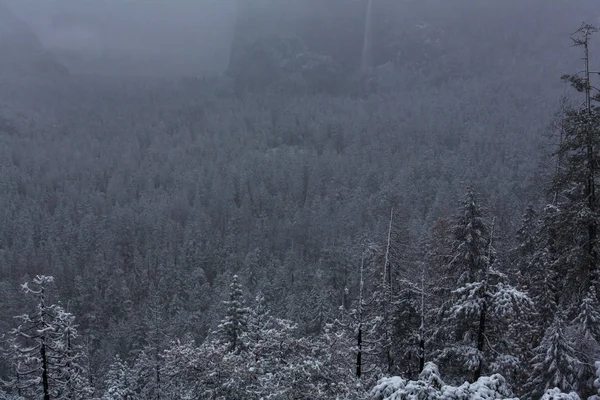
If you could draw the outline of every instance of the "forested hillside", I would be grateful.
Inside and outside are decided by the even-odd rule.
[[[357,17],[330,15],[299,3],[308,13],[298,21],[271,7],[259,26],[288,27],[250,35],[254,25],[245,20],[238,23],[229,68],[219,77],[139,78],[68,73],[56,63],[57,73],[28,69],[26,75],[0,70],[0,333],[0,399],[371,399],[586,398],[597,392],[600,331],[597,172],[600,122],[595,76],[560,76],[582,70],[586,44],[592,71],[600,70],[600,35],[579,26],[600,16],[595,1],[503,1],[489,2],[429,0],[405,5],[382,1],[372,11],[374,30],[365,53],[365,2],[354,2],[344,10]],[[0,16],[0,53],[17,52],[1,29],[12,25]],[[356,41],[334,51],[335,37]],[[343,21],[337,28],[324,22]]]

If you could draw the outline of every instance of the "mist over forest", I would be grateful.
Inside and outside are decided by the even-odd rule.
[[[600,175],[600,11],[598,0],[128,0],[0,0],[0,400],[341,399],[600,399],[600,203],[595,186]]]

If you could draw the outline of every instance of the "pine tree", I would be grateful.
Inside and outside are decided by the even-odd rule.
[[[82,356],[79,347],[75,343],[78,336],[74,323],[74,316],[56,304],[48,304],[47,297],[47,287],[54,282],[53,277],[45,276],[38,276],[31,281],[22,285],[23,291],[37,299],[36,312],[20,315],[15,318],[19,321],[19,326],[11,331],[11,345],[12,354],[16,368],[15,388],[20,395],[35,396],[40,396],[45,400],[67,399],[71,400],[87,398],[93,391],[87,381],[81,361]]]
[[[141,397],[150,400],[161,400],[163,381],[162,375],[163,363],[163,352],[165,343],[168,339],[164,305],[161,302],[159,291],[151,286],[152,295],[145,315],[146,337],[146,344],[133,365],[134,374],[138,379],[138,384]]]
[[[490,243],[491,237],[489,229],[489,223],[484,220],[484,211],[480,206],[476,198],[475,193],[473,188],[469,187],[462,204],[462,210],[456,217],[453,229],[452,259],[449,265],[450,269],[450,274],[455,277],[458,285],[462,285],[479,280],[484,276],[488,265],[492,262],[490,250]]]
[[[554,203],[545,208],[538,221],[537,248],[531,252],[527,264],[527,271],[524,277],[531,291],[537,310],[537,333],[533,343],[538,343],[532,362],[535,375],[529,385],[532,393],[538,396],[546,389],[556,386],[563,390],[576,389],[579,382],[591,380],[591,369],[582,367],[594,361],[588,356],[598,351],[600,313],[599,292],[600,267],[598,230],[600,207],[596,186],[599,177],[600,153],[600,96],[592,84],[589,52],[591,36],[598,31],[593,25],[583,24],[573,37],[574,45],[583,49],[585,66],[582,77],[578,74],[563,76],[577,91],[585,95],[584,106],[564,108],[560,129],[560,140],[554,155],[557,159],[557,168],[551,188]]]
[[[594,381],[594,388],[596,389],[597,393],[596,395],[591,396],[589,400],[600,400],[600,361],[596,361],[598,362],[595,362],[596,373],[596,377],[597,377]]]
[[[597,346],[600,342],[600,304],[597,297],[596,292],[593,288],[590,288],[582,301],[579,313],[573,322],[576,327],[579,331],[580,336],[586,340],[595,342]]]
[[[403,368],[398,371],[404,376],[415,378],[424,368],[428,355],[426,349],[429,345],[431,329],[431,289],[426,262],[418,262],[418,267],[411,270],[412,275],[400,280],[396,283],[397,291],[394,302],[395,313],[393,326],[395,353],[398,360],[397,364]]]
[[[117,356],[111,365],[106,376],[106,389],[102,399],[105,400],[135,400],[135,393],[133,389],[135,384],[134,378],[130,368],[123,362],[119,356]]]
[[[19,395],[12,394],[0,389],[0,400],[25,400],[24,398]]]
[[[383,254],[383,271],[380,283],[375,284],[373,290],[373,297],[372,301],[378,309],[383,320],[381,326],[380,343],[382,362],[385,366],[384,370],[388,373],[391,373],[395,367],[396,356],[394,353],[394,338],[395,310],[394,301],[396,297],[395,284],[396,277],[394,268],[395,254],[393,247],[394,243],[394,210],[393,207],[390,211],[385,247]]]
[[[438,359],[459,363],[456,367],[459,371],[465,368],[473,374],[473,381],[477,381],[486,367],[493,366],[493,369],[505,369],[517,363],[514,355],[515,349],[507,340],[507,329],[512,319],[530,309],[532,304],[528,296],[511,285],[506,275],[500,271],[492,241],[493,235],[493,223],[490,228],[484,218],[483,211],[477,203],[473,189],[468,189],[461,212],[457,217],[453,232],[452,254],[448,266],[448,275],[458,282],[457,288],[453,291],[451,300],[443,309],[444,318],[442,331],[446,329],[445,344],[438,355]]]
[[[492,261],[493,252],[488,224],[484,219],[483,211],[476,200],[474,190],[469,187],[462,203],[462,209],[456,217],[452,230],[453,241],[451,247],[450,260],[446,267],[445,277],[456,283],[456,288],[453,292],[453,298],[444,314],[443,329],[447,329],[444,348],[439,356],[440,360],[445,359],[462,359],[462,365],[466,365],[468,370],[473,372],[476,380],[480,376],[484,361],[482,352],[484,344],[482,335],[484,334],[488,303],[486,296],[487,272]]]
[[[585,95],[584,107],[567,109],[563,119],[564,133],[555,153],[561,163],[554,177],[552,189],[557,195],[557,206],[559,210],[557,224],[557,245],[561,256],[560,261],[564,278],[561,284],[565,287],[578,288],[575,293],[580,292],[583,296],[572,296],[573,291],[569,291],[568,296],[563,296],[569,308],[569,316],[573,318],[575,313],[590,290],[595,291],[598,297],[600,264],[599,253],[598,225],[600,221],[600,205],[595,184],[599,178],[600,152],[600,95],[593,93],[594,89],[591,79],[589,48],[591,37],[598,30],[593,26],[585,23],[577,32],[573,40],[576,46],[583,48],[585,65],[584,76],[574,75],[566,75],[562,78],[571,83],[574,88]]]
[[[265,298],[261,291],[255,297],[254,306],[249,310],[248,327],[248,335],[251,343],[258,343],[262,338],[262,332],[268,325],[271,320],[270,310],[267,308]]]
[[[222,342],[227,344],[230,351],[237,351],[244,348],[246,339],[245,336],[247,332],[248,324],[248,318],[249,310],[245,307],[242,288],[239,282],[238,276],[234,274],[229,289],[229,299],[223,303],[226,307],[226,314],[224,318],[218,326],[218,331]]]
[[[528,397],[534,399],[538,398],[546,391],[555,387],[566,392],[572,391],[578,389],[578,382],[583,373],[583,365],[576,355],[576,351],[571,344],[569,339],[565,331],[565,326],[561,315],[557,315],[551,325],[546,331],[541,343],[535,350],[535,355],[532,361],[531,380],[528,385]]]
[[[347,311],[341,306],[342,320],[336,320],[336,325],[340,326],[347,335],[354,342],[351,346],[354,357],[354,369],[356,378],[364,380],[381,373],[380,365],[382,360],[381,352],[385,337],[383,330],[385,329],[384,320],[381,314],[381,292],[375,291],[382,287],[378,285],[368,285],[375,278],[380,283],[379,275],[371,272],[368,264],[372,264],[372,247],[366,249],[362,252],[359,270],[359,282],[358,297],[354,305]]]
[[[75,318],[71,313],[63,312],[58,315],[58,330],[60,333],[60,337],[55,344],[56,348],[63,358],[59,367],[55,381],[57,383],[54,398],[67,400],[88,399],[93,395],[94,390],[88,379],[87,368],[87,358],[79,341],[79,336],[74,322]]]
[[[157,360],[153,347],[146,347],[146,349],[142,350],[137,356],[131,367],[131,376],[134,380],[131,385],[136,395],[136,399],[146,399],[159,400],[161,395],[160,388],[160,364]]]
[[[559,260],[560,256],[558,249],[557,221],[560,217],[560,210],[552,205],[548,205],[538,214],[526,216],[519,234],[518,239],[521,245],[512,252],[519,269],[519,281],[528,292],[535,306],[535,314],[526,315],[530,320],[531,333],[534,346],[538,345],[547,328],[552,324],[555,315],[559,308],[561,294],[558,289],[560,285],[560,271],[563,266]],[[527,230],[527,234],[523,233]]]

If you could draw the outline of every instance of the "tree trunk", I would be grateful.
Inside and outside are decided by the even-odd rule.
[[[43,390],[44,400],[50,400],[49,388],[48,369],[48,362],[46,352],[46,348],[43,342],[40,349],[40,353],[42,361],[42,378]],[[44,338],[41,339],[44,341]]]
[[[425,342],[423,337],[421,337],[419,344],[420,349],[419,362],[419,371],[422,372],[424,368],[425,358]]]
[[[587,159],[588,173],[586,191],[589,211],[594,214],[596,206],[595,181],[595,165],[594,136],[595,132],[588,132],[587,137]],[[589,258],[589,276],[590,284],[595,285],[597,277],[597,260],[598,256],[595,248],[595,244],[597,236],[597,223],[593,219],[588,226],[588,239],[587,250]],[[592,119],[592,99],[591,92],[592,86],[590,77],[589,52],[589,36],[587,36],[583,44],[584,46],[585,75],[586,83],[585,91],[586,97],[586,109],[588,117]]]
[[[388,373],[391,373],[393,366],[394,362],[392,356],[391,350],[389,348],[386,352],[386,355],[388,367]]]
[[[158,363],[157,364],[155,368],[156,377],[157,385],[157,400],[160,400],[160,367]]]
[[[356,375],[359,379],[360,378],[362,373],[362,328],[363,327],[359,326],[358,333],[357,341],[358,349],[356,361]]]
[[[478,336],[477,350],[481,353],[484,347],[485,334],[485,330],[486,314],[487,303],[484,302],[482,310],[480,314],[480,319],[479,323]],[[481,377],[483,363],[480,361],[475,372],[474,377],[474,381],[476,381]]]

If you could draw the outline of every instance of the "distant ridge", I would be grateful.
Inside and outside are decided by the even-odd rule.
[[[15,15],[4,0],[0,0],[0,79],[24,77],[50,77],[54,78],[68,76],[69,72],[67,68],[58,62],[52,54],[45,49],[40,39],[30,26]]]

